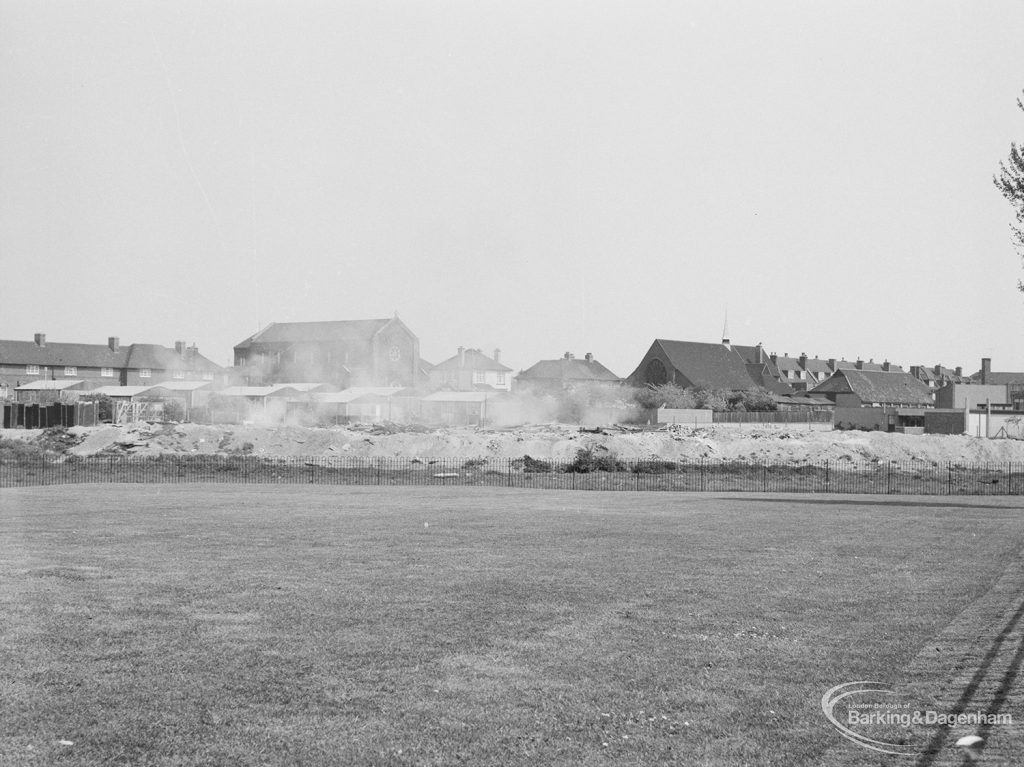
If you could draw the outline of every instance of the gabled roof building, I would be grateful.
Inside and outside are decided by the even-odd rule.
[[[121,345],[118,337],[109,337],[106,344],[49,342],[44,333],[36,333],[33,341],[0,340],[0,384],[12,388],[37,380],[56,380],[73,379],[85,381],[86,389],[104,385],[150,385],[166,380],[214,380],[224,372],[222,368],[199,353],[195,346],[189,346],[183,341],[176,342],[173,349],[156,344],[137,344]]]
[[[597,360],[588,351],[581,360],[576,357],[568,351],[560,359],[542,360],[522,371],[516,376],[517,387],[525,387],[537,390],[555,391],[569,389],[580,385],[604,383],[609,384],[621,383],[621,379]]]
[[[722,344],[656,339],[627,381],[638,386],[674,383],[684,388],[703,386],[715,389],[736,391],[764,387],[777,394],[792,394],[794,389],[778,380],[778,370],[769,356],[765,355],[761,345],[750,347],[730,344],[726,338]]]
[[[234,360],[239,378],[249,385],[262,385],[295,381],[314,381],[331,383],[341,388],[356,386],[415,386],[421,381],[421,361],[419,354],[419,339],[397,316],[384,319],[273,323],[234,346]]]
[[[827,381],[810,390],[812,395],[824,397],[839,407],[860,407],[871,406],[894,407],[929,407],[933,405],[932,395],[928,387],[904,371],[859,370],[855,369],[838,369]]]
[[[501,349],[495,349],[493,358],[486,355],[479,349],[469,349],[460,346],[455,355],[432,367],[428,373],[431,386],[452,391],[494,390],[511,391],[511,375],[512,369],[500,362]]]

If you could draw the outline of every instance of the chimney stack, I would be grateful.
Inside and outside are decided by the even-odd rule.
[[[185,341],[177,340],[174,344],[175,353],[180,357],[184,357],[185,355],[186,344]]]
[[[798,362],[801,368],[806,368],[806,364],[808,359],[806,353],[801,353],[798,359]]]
[[[882,364],[882,370],[886,372],[890,372],[891,366],[890,362],[886,359]]]
[[[755,348],[756,352],[756,362],[759,364],[763,364],[765,361],[765,356],[763,346],[759,341]]]
[[[117,352],[119,349],[119,337],[113,336],[108,338],[108,348],[113,352]]]
[[[588,352],[585,355],[585,359],[588,363],[593,361],[593,357],[592,353]]]
[[[858,370],[862,370],[863,368],[864,363],[862,359],[858,358],[855,362],[854,364],[856,369]]]
[[[991,371],[991,358],[982,358],[981,363],[981,383],[983,384],[987,383],[987,378]]]
[[[569,353],[571,352],[566,351],[564,354],[563,359],[565,359],[567,360],[572,358],[572,355]]]
[[[827,365],[830,371],[834,373],[837,368],[837,360],[834,358],[829,358],[827,361]]]
[[[778,355],[775,353],[771,353],[769,358],[773,364],[777,363]]]
[[[962,366],[957,366],[954,371],[956,376],[961,377],[963,376],[963,370]]]
[[[465,367],[465,347],[459,345],[458,350],[459,362],[459,367]]]
[[[495,348],[493,358],[495,362],[500,364],[500,358],[501,352],[500,348]]]
[[[46,337],[45,333],[35,333],[34,336],[34,341],[37,346],[42,347],[46,347]]]
[[[941,364],[936,364],[933,368],[934,375],[937,377],[941,377],[942,373],[942,368]]]

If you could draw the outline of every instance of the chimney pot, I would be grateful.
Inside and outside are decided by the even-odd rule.
[[[46,343],[46,333],[35,333],[34,336],[34,341],[37,346],[41,347],[45,347]]]

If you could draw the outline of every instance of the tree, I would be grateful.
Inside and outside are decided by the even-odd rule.
[[[1024,145],[1011,142],[1010,153],[1007,160],[1000,162],[999,171],[993,178],[995,185],[1015,210],[1016,224],[1011,224],[1011,236],[1015,247],[1024,260]],[[1019,97],[1016,104],[1024,112],[1024,102]],[[1018,280],[1018,289],[1024,292],[1024,282]]]

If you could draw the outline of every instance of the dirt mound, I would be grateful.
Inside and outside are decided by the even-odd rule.
[[[77,455],[112,454],[248,454],[264,456],[331,456],[429,458],[521,458],[528,455],[542,460],[571,461],[584,448],[622,460],[741,460],[786,463],[830,461],[922,461],[934,464],[1024,462],[1024,441],[985,439],[965,436],[919,435],[811,430],[804,426],[678,426],[641,430],[617,428],[587,430],[558,424],[502,428],[407,429],[390,424],[324,428],[235,426],[143,423],[126,426],[75,427],[65,449]],[[0,436],[34,441],[50,439],[43,431],[2,430]]]

